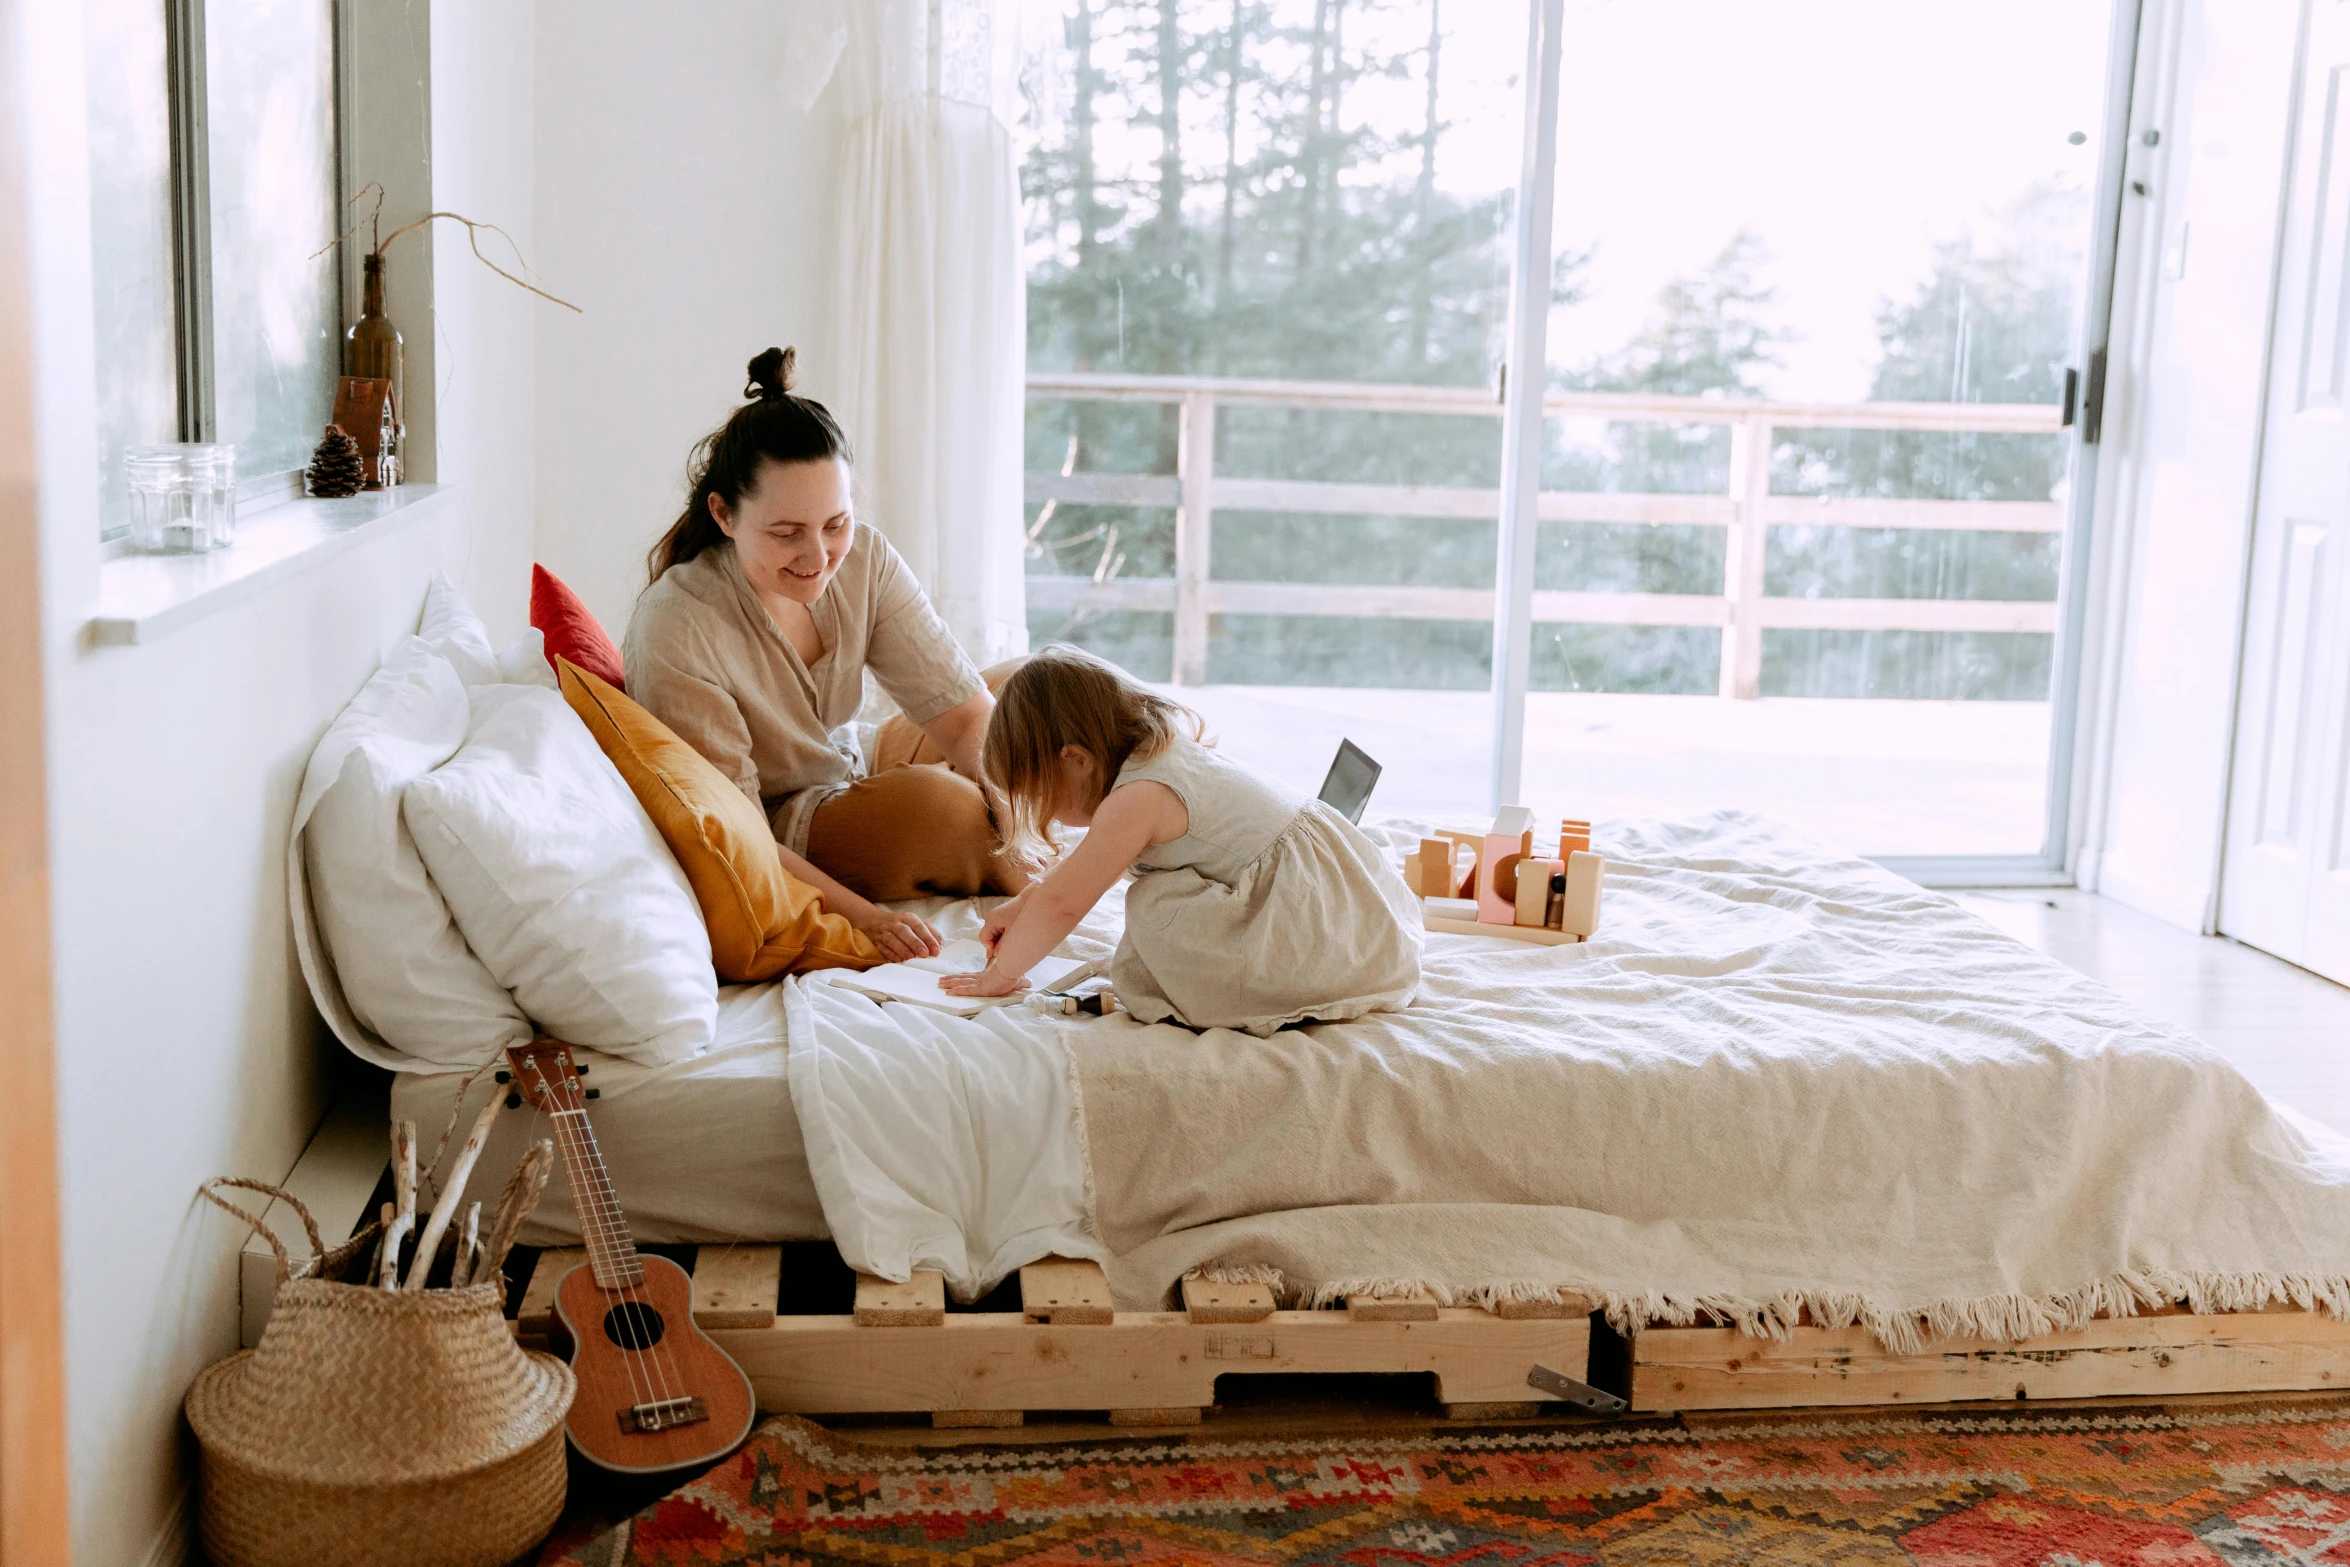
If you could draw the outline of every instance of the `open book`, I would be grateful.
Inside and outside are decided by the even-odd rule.
[[[1063,989],[1090,976],[1098,966],[1090,960],[1060,956],[1049,956],[1027,972],[1027,989],[1002,997],[984,998],[950,995],[939,987],[945,974],[976,973],[986,966],[985,951],[975,939],[948,941],[936,957],[889,964],[860,972],[833,970],[831,982],[881,1000],[905,1002],[971,1017],[987,1007],[1021,1003],[1027,995],[1038,991]]]

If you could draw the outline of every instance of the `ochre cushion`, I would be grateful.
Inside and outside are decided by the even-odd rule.
[[[622,654],[578,595],[544,567],[534,564],[528,623],[541,632],[549,664],[565,658],[615,688],[625,690]]]
[[[832,967],[868,968],[884,961],[878,947],[841,915],[824,910],[819,891],[787,872],[768,823],[759,808],[713,765],[632,699],[567,658],[555,662],[562,693],[640,801],[685,873],[708,927],[714,966],[720,979],[736,983],[770,980],[782,974]]]

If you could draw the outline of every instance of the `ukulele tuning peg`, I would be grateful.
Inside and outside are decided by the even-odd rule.
[[[501,1085],[508,1084],[513,1080],[510,1071],[500,1070],[494,1074],[494,1082]]]
[[[586,1099],[593,1100],[600,1098],[600,1088],[591,1088],[584,1091],[584,1096]]]
[[[510,1109],[519,1108],[522,1103],[521,1095],[511,1092],[506,1096],[505,1103],[506,1107]]]
[[[584,1077],[588,1075],[591,1069],[586,1065],[575,1065],[575,1072],[577,1076]]]

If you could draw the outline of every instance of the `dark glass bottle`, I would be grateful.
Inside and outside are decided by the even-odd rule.
[[[384,309],[384,257],[371,253],[363,259],[363,301],[360,315],[346,333],[345,375],[391,381],[391,400],[394,425],[404,438],[405,422],[403,342],[400,332],[389,320]]]

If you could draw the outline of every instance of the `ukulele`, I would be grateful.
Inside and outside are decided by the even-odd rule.
[[[666,1258],[638,1254],[616,1198],[585,1110],[585,1094],[565,1043],[543,1038],[507,1049],[514,1087],[549,1118],[590,1261],[567,1272],[558,1283],[553,1306],[577,1381],[577,1393],[566,1420],[569,1440],[582,1457],[608,1471],[654,1473],[709,1464],[734,1449],[749,1433],[755,1410],[754,1392],[740,1367],[693,1322],[691,1276]]]

